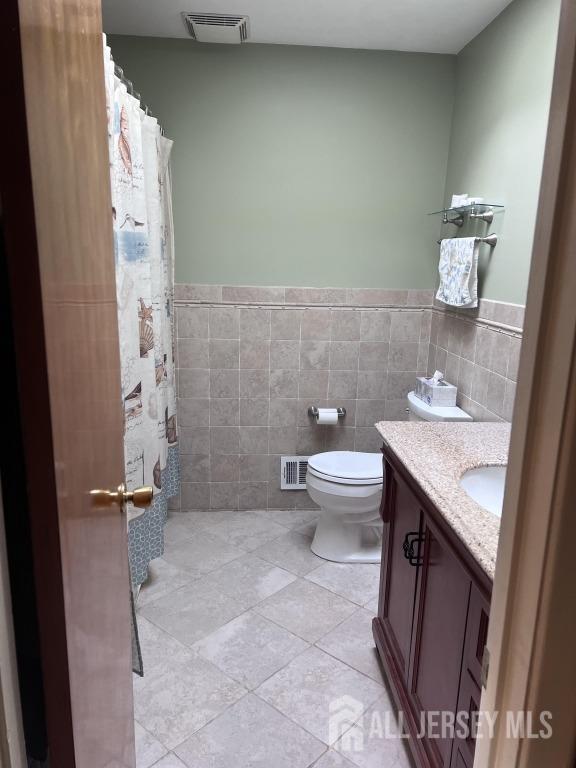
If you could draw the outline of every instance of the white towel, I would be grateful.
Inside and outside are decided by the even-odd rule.
[[[440,284],[436,296],[438,300],[448,305],[467,308],[473,308],[478,306],[477,288],[478,246],[478,240],[474,236],[464,238],[445,239],[441,241],[439,266]]]

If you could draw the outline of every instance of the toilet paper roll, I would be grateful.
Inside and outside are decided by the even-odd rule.
[[[338,423],[338,412],[336,408],[318,408],[318,414],[316,418],[318,424],[327,425],[333,425]]]

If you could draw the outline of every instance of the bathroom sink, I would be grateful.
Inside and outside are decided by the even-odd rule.
[[[504,493],[505,481],[507,466],[483,466],[471,469],[464,473],[460,480],[460,485],[470,497],[482,507],[496,516],[501,517]]]

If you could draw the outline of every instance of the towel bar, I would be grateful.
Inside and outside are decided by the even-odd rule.
[[[498,236],[495,234],[491,234],[485,237],[480,237],[474,238],[479,242],[486,244],[493,248],[497,245],[498,240]],[[440,239],[436,242],[440,245],[442,243],[442,239]]]

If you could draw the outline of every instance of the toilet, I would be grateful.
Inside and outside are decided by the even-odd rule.
[[[381,535],[382,525],[379,514],[383,482],[382,454],[345,451],[333,451],[313,455],[308,461],[306,484],[307,490],[312,500],[320,506],[322,511],[311,546],[313,552],[324,559],[340,562],[378,563],[381,556]]]
[[[314,502],[320,506],[322,513],[311,546],[312,552],[327,560],[344,563],[378,563],[381,559],[382,522],[379,511],[383,486],[383,466],[381,453],[372,453],[345,451],[333,451],[316,454],[308,459],[306,480],[307,491]],[[472,421],[472,417],[458,407],[431,407],[411,392],[407,395],[409,421]]]
[[[415,421],[442,422],[462,422],[473,421],[472,417],[462,409],[456,406],[449,407],[431,406],[421,399],[413,391],[407,394],[408,406],[408,421]]]

